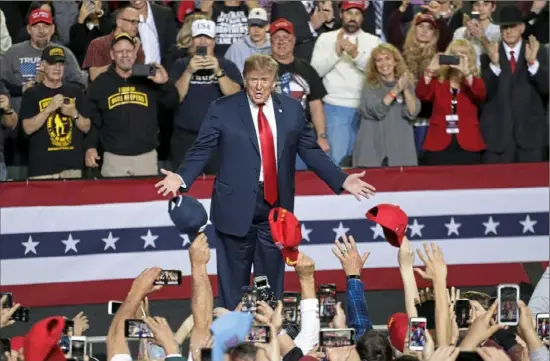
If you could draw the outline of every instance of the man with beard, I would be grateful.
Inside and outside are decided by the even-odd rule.
[[[340,165],[345,158],[351,155],[357,131],[357,112],[364,81],[364,71],[372,50],[382,42],[379,38],[363,31],[360,27],[363,21],[364,13],[364,1],[343,1],[341,9],[342,28],[331,32],[323,33],[316,42],[312,57],[311,64],[322,78],[328,94],[323,98],[326,119],[327,135],[330,148],[329,155],[336,164]]]
[[[42,52],[50,43],[55,30],[51,12],[39,8],[31,12],[28,19],[27,30],[30,36],[30,40],[13,45],[4,55],[0,63],[0,77],[10,93],[14,110],[18,111],[23,92],[31,86],[41,82],[45,76],[40,68],[40,64]],[[68,48],[61,46],[65,55],[64,76],[63,83],[76,83],[83,87],[85,86],[85,80],[76,59],[74,55]]]

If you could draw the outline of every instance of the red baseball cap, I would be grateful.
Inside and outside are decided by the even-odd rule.
[[[403,353],[406,337],[407,337],[409,320],[406,313],[394,313],[390,318],[387,325],[388,333],[391,345],[396,349]]]
[[[279,18],[271,24],[270,29],[270,34],[274,34],[276,32],[280,30],[283,30],[287,32],[292,35],[294,35],[294,27],[292,23],[287,20],[283,18]]]
[[[355,0],[357,1],[344,1],[341,6],[341,10],[344,11],[346,11],[353,8],[361,10],[363,13],[365,10],[365,4],[367,4],[363,1],[359,1]]]
[[[60,316],[46,318],[33,325],[33,326],[26,336],[24,343],[24,359],[31,361],[67,361],[58,343],[61,338],[63,330],[65,326],[65,318]]]
[[[24,347],[24,344],[25,338],[21,336],[16,336],[11,338],[10,343],[11,349],[18,352],[19,354],[20,350]]]
[[[284,260],[287,265],[292,266],[296,265],[299,254],[298,247],[302,240],[301,227],[300,223],[293,213],[292,213],[281,207],[271,209],[269,216],[269,222],[273,240],[274,242],[281,251]]]
[[[31,25],[42,22],[48,24],[53,24],[53,22],[52,15],[50,11],[39,8],[34,10],[30,13],[28,22],[30,26]]]
[[[400,247],[401,244],[406,232],[408,224],[408,217],[404,211],[398,206],[390,204],[379,204],[369,210],[366,214],[366,218],[378,224],[383,227],[385,237],[388,242],[395,247]]]
[[[416,17],[413,24],[418,25],[421,23],[426,22],[430,23],[433,27],[437,27],[435,18],[434,17],[431,13],[419,13]]]

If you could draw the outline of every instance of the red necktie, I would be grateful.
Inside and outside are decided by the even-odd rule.
[[[278,188],[275,149],[274,141],[272,131],[267,119],[263,111],[263,105],[260,105],[258,113],[258,126],[260,141],[264,183],[264,198],[269,204],[274,205],[278,198]]]
[[[515,73],[516,65],[516,60],[514,55],[515,51],[511,50],[513,51],[510,51],[510,65],[512,73]]]

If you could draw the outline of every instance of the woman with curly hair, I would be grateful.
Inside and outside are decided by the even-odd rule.
[[[418,165],[411,122],[417,115],[420,110],[420,103],[414,92],[415,81],[398,49],[392,45],[385,43],[376,47],[372,52],[366,67],[366,83],[363,89],[360,106],[358,110],[361,116],[360,126],[353,154],[353,167],[406,166]]]
[[[469,41],[462,39],[457,39],[451,43],[444,54],[459,57],[459,65],[440,65],[440,54],[434,55],[421,80],[417,83],[416,94],[420,100],[432,102],[433,108],[423,148],[425,152],[421,160],[421,164],[430,165],[461,165],[481,163],[481,152],[486,148],[480,130],[478,114],[480,106],[486,100],[486,88],[476,63],[477,54]]]

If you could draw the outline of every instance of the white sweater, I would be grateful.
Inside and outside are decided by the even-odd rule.
[[[324,102],[332,105],[355,108],[359,106],[362,91],[364,83],[364,74],[367,62],[373,49],[381,44],[381,40],[375,36],[360,30],[358,36],[358,45],[359,53],[355,59],[343,52],[339,57],[336,52],[336,43],[339,30],[335,30],[320,35],[316,42],[312,56],[311,64],[322,78],[328,94],[323,98]]]

